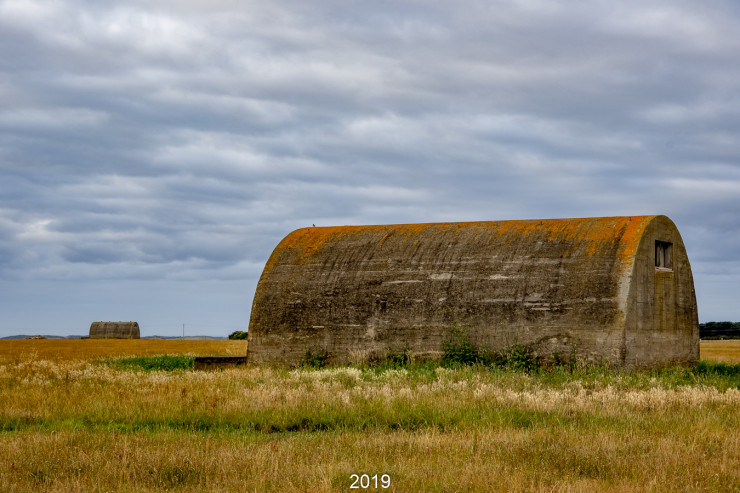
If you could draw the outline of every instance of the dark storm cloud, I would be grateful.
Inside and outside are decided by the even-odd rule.
[[[740,64],[740,12],[734,2],[557,2],[524,0],[495,2],[288,2],[184,1],[107,3],[76,1],[0,0],[0,138],[0,269],[5,283],[59,282],[85,293],[106,292],[88,287],[123,279],[167,282],[243,281],[250,292],[268,255],[280,238],[296,227],[316,225],[666,213],[677,222],[694,263],[702,318],[740,317],[730,310],[740,282],[740,159]]]

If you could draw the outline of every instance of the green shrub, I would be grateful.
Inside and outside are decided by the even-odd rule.
[[[443,367],[451,367],[484,363],[486,359],[476,346],[472,343],[468,332],[469,324],[462,326],[454,322],[442,344],[443,353],[440,362]]]
[[[247,340],[248,338],[248,332],[246,331],[233,331],[228,337],[229,340]]]
[[[572,374],[577,366],[577,362],[576,353],[574,349],[572,349],[568,357],[565,357],[562,353],[558,352],[554,352],[552,356],[552,367],[559,368],[565,368]]]
[[[300,366],[318,369],[326,367],[328,363],[328,354],[326,350],[315,353],[312,353],[311,349],[307,349],[303,359],[300,364]]]
[[[513,370],[529,372],[539,370],[541,364],[541,360],[538,356],[532,349],[520,344],[515,344],[495,354],[494,361],[495,366],[505,367]]]
[[[409,346],[407,344],[403,349],[395,350],[389,348],[386,352],[385,357],[378,362],[378,366],[379,366],[385,369],[401,369],[409,367],[413,362],[413,356]]]
[[[490,353],[479,348],[471,341],[468,331],[469,325],[460,325],[454,322],[442,344],[443,353],[440,363],[443,367],[456,367],[468,365],[478,365],[510,369],[512,370],[530,372],[539,370],[542,364],[542,359],[529,347],[519,344],[514,344],[503,350]],[[575,356],[573,353],[567,363],[571,368],[575,368]]]
[[[165,371],[182,370],[192,370],[195,357],[190,355],[161,355],[157,356],[148,356],[123,358],[107,360],[105,363],[115,368],[123,370]]]

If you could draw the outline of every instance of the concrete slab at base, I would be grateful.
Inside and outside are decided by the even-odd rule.
[[[194,370],[211,370],[236,367],[246,365],[247,360],[246,356],[199,356],[194,358]]]

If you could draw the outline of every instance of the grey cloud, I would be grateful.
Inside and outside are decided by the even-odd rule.
[[[687,242],[701,288],[710,291],[716,264],[734,276],[722,286],[740,282],[737,211],[740,207],[740,142],[740,66],[740,11],[733,1],[591,2],[577,5],[548,1],[347,3],[338,1],[265,3],[228,0],[111,4],[70,0],[56,3],[0,1],[0,48],[13,56],[0,59],[0,270],[7,282],[72,283],[141,282],[139,290],[165,279],[191,299],[188,282],[241,280],[250,292],[271,249],[293,228],[311,225],[666,213],[676,221]]]

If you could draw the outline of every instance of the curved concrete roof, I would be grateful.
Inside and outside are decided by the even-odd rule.
[[[348,242],[377,241],[379,250],[391,235],[403,236],[416,242],[422,237],[429,241],[439,241],[452,235],[486,235],[487,242],[504,244],[508,243],[528,244],[539,241],[561,241],[585,250],[570,249],[567,254],[595,255],[606,247],[610,249],[617,243],[619,247],[616,253],[623,264],[629,263],[633,257],[646,224],[657,216],[626,216],[622,217],[607,217],[564,219],[518,220],[474,222],[404,224],[390,225],[315,227],[298,229],[286,236],[275,249],[265,268],[266,273],[278,262],[304,264],[321,260],[316,257],[334,245]]]

